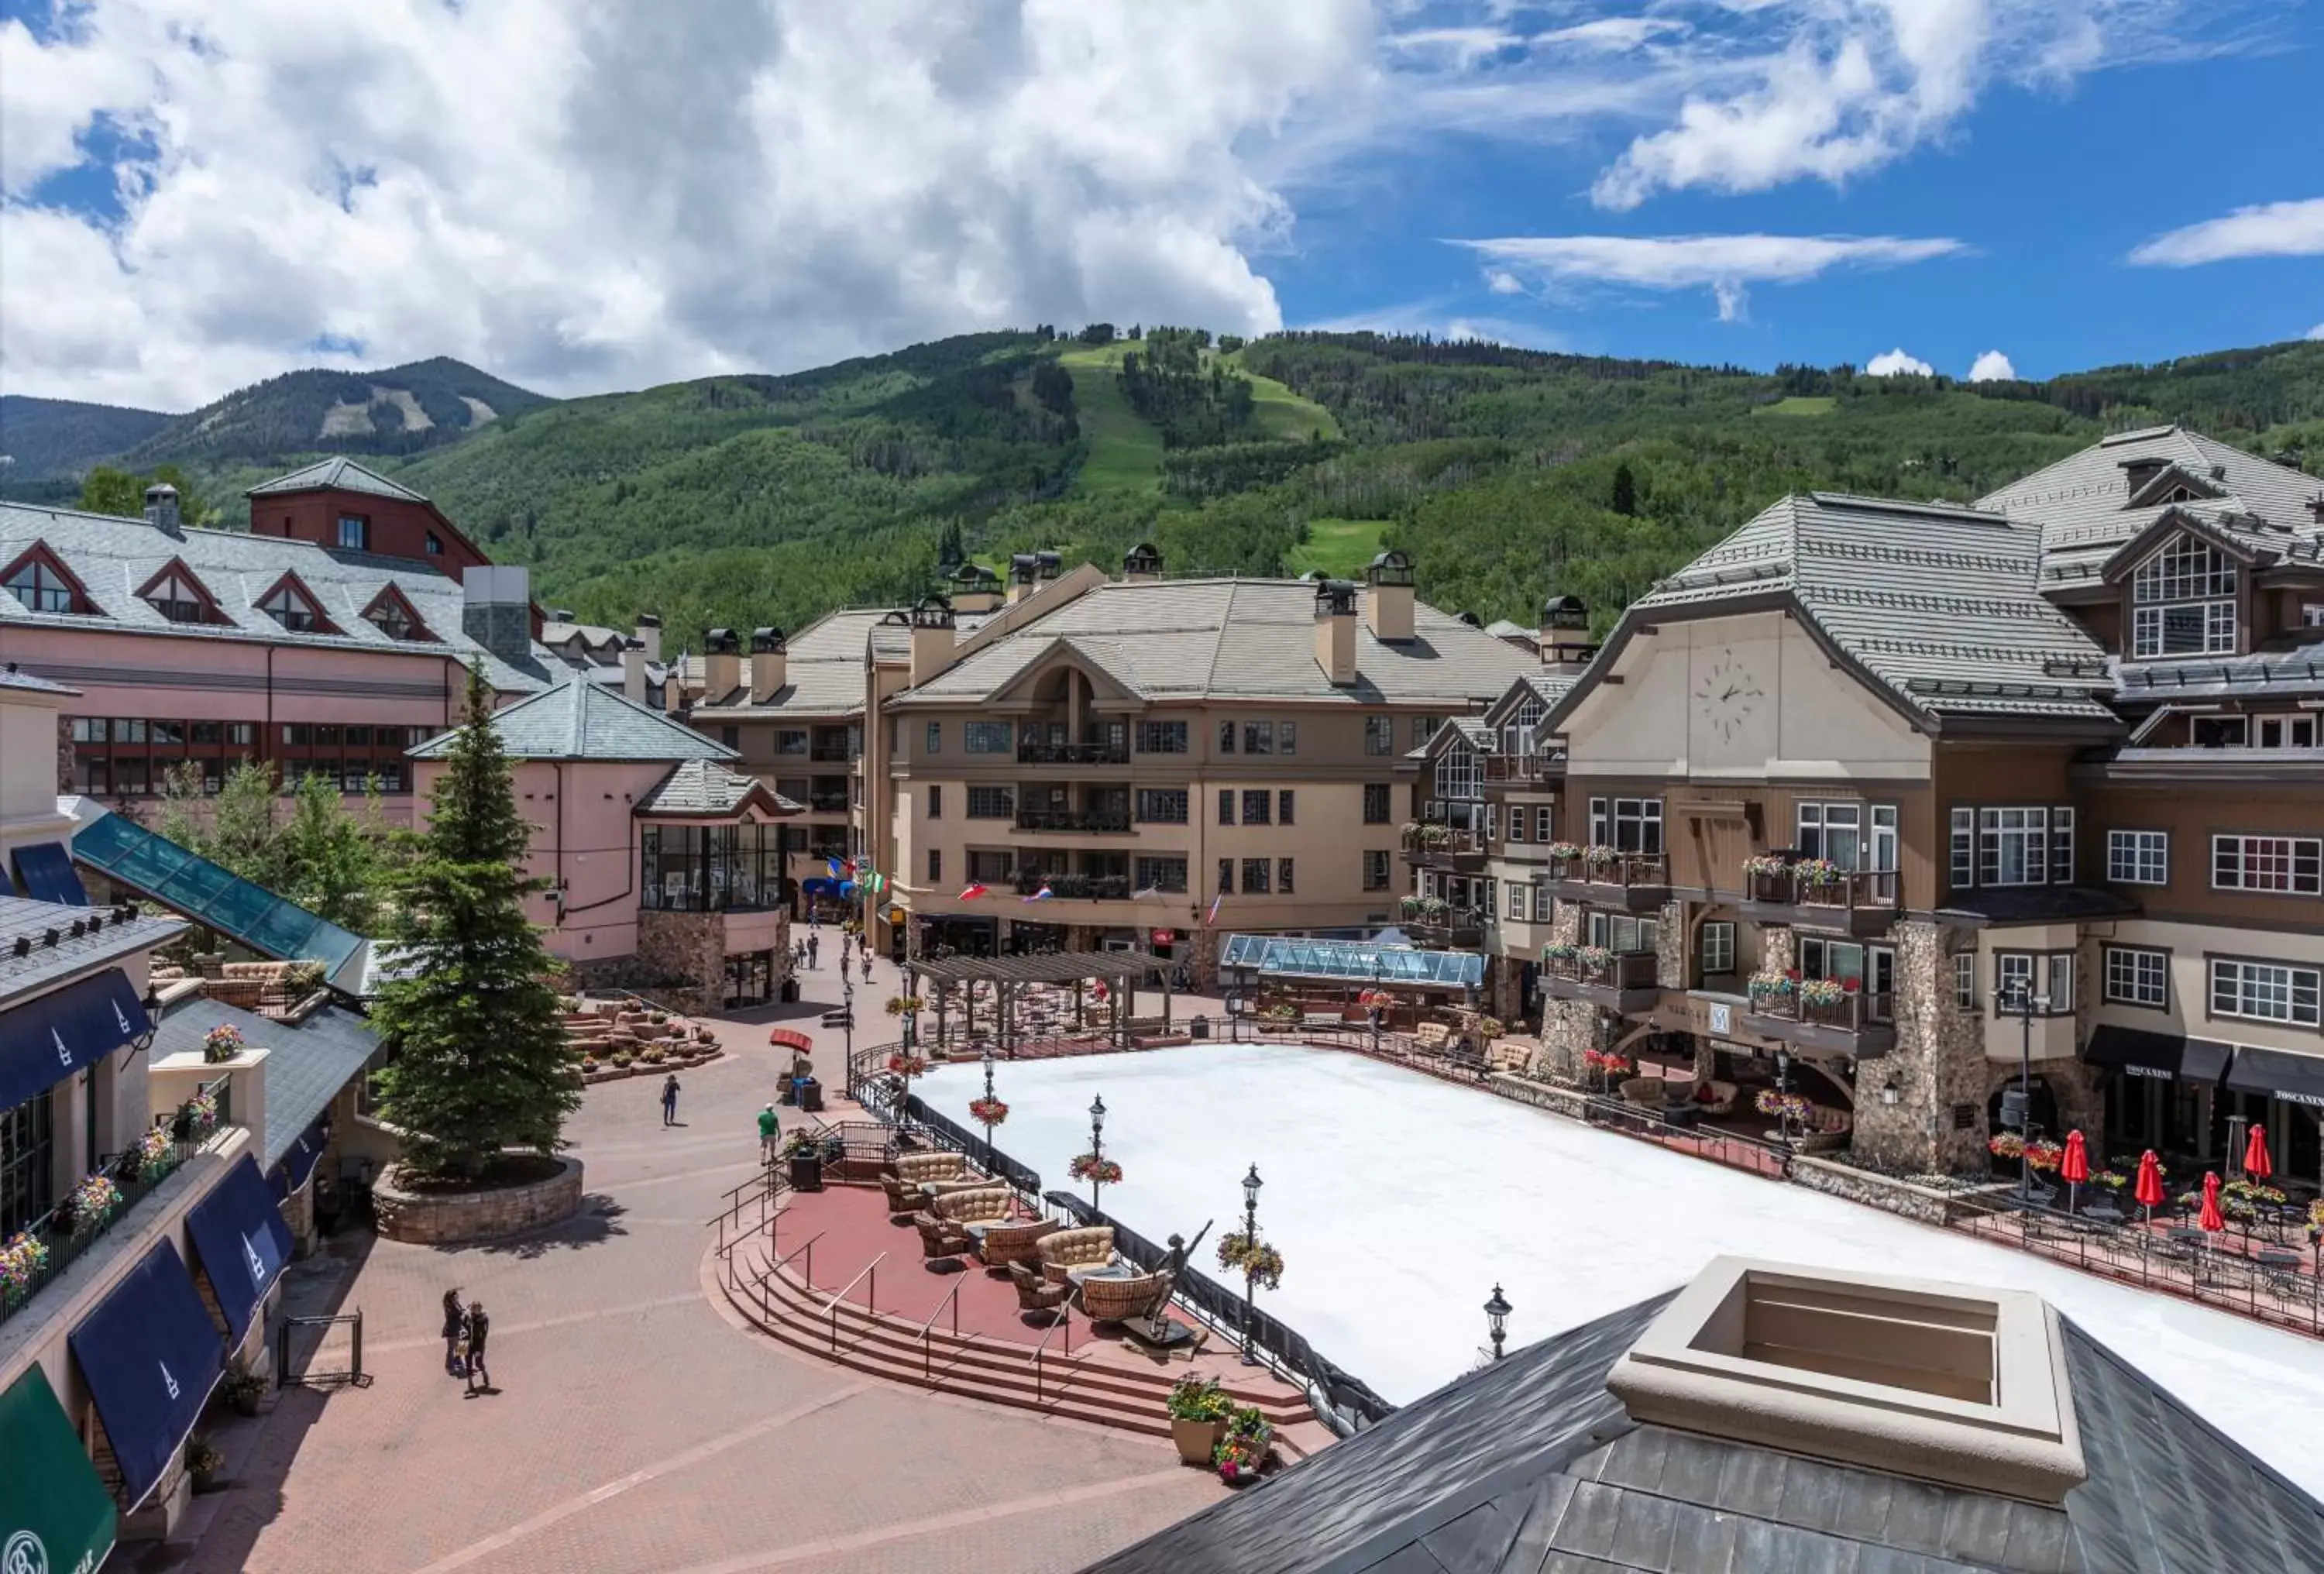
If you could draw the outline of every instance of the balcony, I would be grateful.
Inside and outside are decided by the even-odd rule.
[[[851,810],[851,795],[844,792],[834,793],[813,793],[807,798],[807,806],[813,814],[845,814]]]
[[[1014,820],[1018,830],[1034,833],[1073,832],[1126,833],[1132,829],[1129,810],[1119,808],[1074,810],[1019,808]]]
[[[1467,874],[1482,872],[1489,848],[1481,831],[1432,823],[1406,824],[1400,837],[1406,863],[1446,872]]]
[[[1483,778],[1488,783],[1497,782],[1519,784],[1556,782],[1563,778],[1563,761],[1554,757],[1529,754],[1503,755],[1496,754],[1482,757]]]
[[[1766,992],[1755,979],[1746,1012],[1747,1026],[1755,1031],[1804,1050],[1868,1058],[1883,1055],[1895,1046],[1894,997],[1889,991],[1873,992],[1843,986],[1835,999],[1817,987],[1830,980],[1787,981],[1787,992]]]
[[[1638,914],[1657,911],[1668,898],[1669,882],[1667,859],[1664,854],[1619,851],[1608,848],[1574,849],[1569,844],[1553,844],[1548,874],[1554,896],[1560,899]]]
[[[1012,877],[1012,885],[1019,896],[1031,896],[1047,887],[1053,898],[1060,900],[1125,900],[1131,895],[1131,880],[1128,876],[1064,873],[1043,874],[1021,872]]]
[[[1652,1010],[1661,1000],[1657,953],[1652,951],[1611,952],[1600,947],[1582,946],[1563,956],[1545,952],[1541,978],[1544,990],[1551,998],[1585,1002],[1622,1016],[1641,1015]]]
[[[1481,946],[1485,937],[1484,916],[1475,908],[1454,908],[1440,898],[1406,897],[1399,901],[1399,925],[1421,946],[1438,949],[1474,949]]]
[[[1746,864],[1746,895],[1738,908],[1744,916],[1762,924],[1803,925],[1821,929],[1838,929],[1860,937],[1883,934],[1893,925],[1900,907],[1901,877],[1895,870],[1849,871],[1819,860],[1775,862],[1763,858]]]
[[[1126,741],[1061,743],[1019,740],[1017,750],[1017,760],[1022,764],[1078,766],[1094,765],[1127,765],[1130,759],[1130,750]]]

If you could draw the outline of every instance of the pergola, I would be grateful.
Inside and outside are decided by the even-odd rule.
[[[1135,990],[1148,978],[1158,975],[1162,981],[1164,1032],[1170,1025],[1169,963],[1146,951],[1048,953],[1008,956],[954,956],[908,959],[905,964],[908,994],[918,996],[921,979],[940,985],[992,984],[995,991],[995,1044],[1006,1054],[1018,1039],[1011,1003],[1016,992],[1028,986],[1074,986],[1074,1026],[1085,1026],[1082,985],[1096,980],[1110,984],[1106,1028],[1120,1046],[1127,1047]],[[946,1038],[946,1003],[939,994],[936,1008],[936,1038],[941,1045]],[[975,1030],[974,997],[964,990],[967,1017],[964,1031],[973,1036]]]

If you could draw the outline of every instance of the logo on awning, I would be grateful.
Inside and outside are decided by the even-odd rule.
[[[180,1385],[169,1369],[165,1362],[157,1362],[169,1398],[173,1401],[180,1397]]]
[[[49,1566],[45,1547],[38,1535],[28,1530],[19,1530],[9,1536],[4,1547],[0,1547],[0,1574],[48,1574]]]

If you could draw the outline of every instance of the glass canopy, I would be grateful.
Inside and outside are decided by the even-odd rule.
[[[1475,953],[1423,950],[1370,943],[1231,934],[1226,937],[1221,958],[1222,967],[1254,971],[1263,975],[1305,978],[1393,987],[1456,989],[1475,987],[1481,983],[1485,958]]]

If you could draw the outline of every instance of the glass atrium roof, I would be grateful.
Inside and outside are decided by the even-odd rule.
[[[1425,988],[1473,988],[1481,983],[1484,962],[1481,953],[1417,949],[1367,943],[1232,934],[1226,937],[1221,958],[1222,967],[1253,970],[1266,975],[1340,980],[1351,983]]]
[[[274,961],[310,961],[321,964],[327,980],[345,992],[361,994],[371,946],[366,940],[114,813],[104,813],[78,825],[72,842],[72,858]]]

